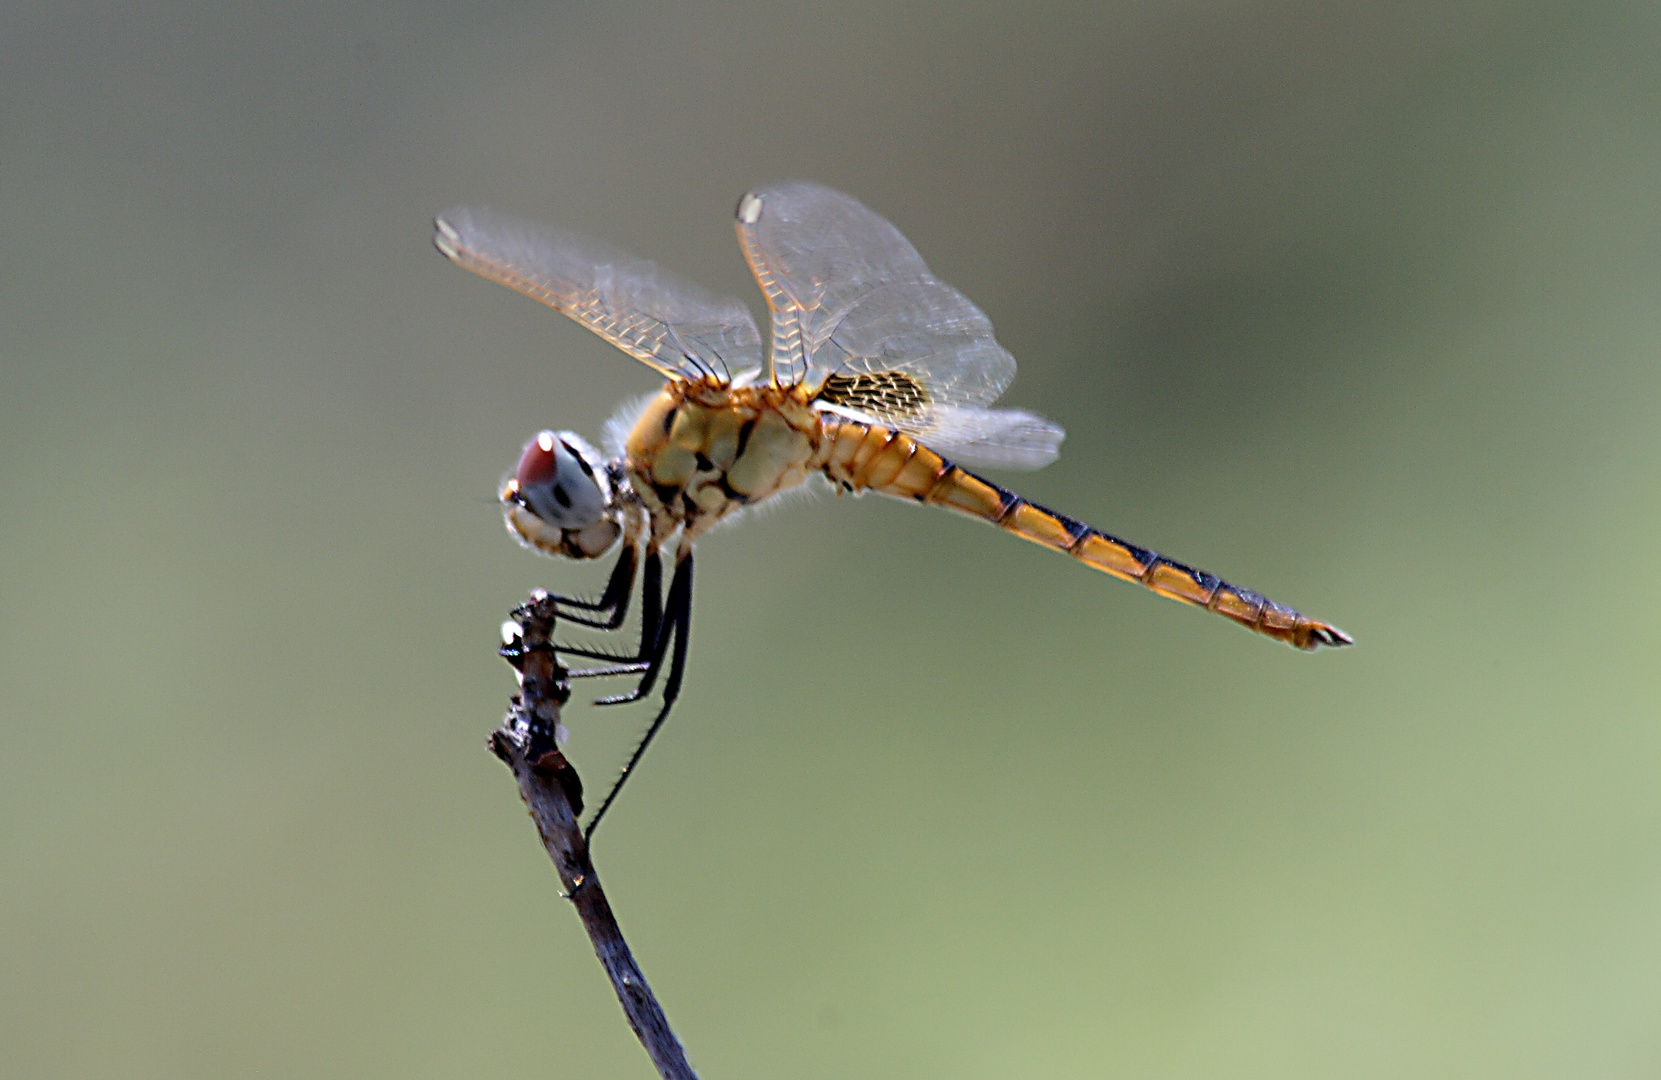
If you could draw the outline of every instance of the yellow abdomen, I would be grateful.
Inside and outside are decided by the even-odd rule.
[[[903,432],[851,422],[825,424],[820,455],[823,470],[832,483],[852,492],[867,490],[951,509],[996,525],[1019,537],[1067,554],[1101,571],[1140,584],[1161,595],[1224,615],[1249,629],[1306,650],[1353,643],[1344,632],[1216,577],[1120,540],[1087,525],[1031,503],[1015,493],[962,469]]]

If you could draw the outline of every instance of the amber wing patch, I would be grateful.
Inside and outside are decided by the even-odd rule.
[[[835,373],[828,375],[815,400],[855,410],[885,421],[916,423],[926,415],[932,403],[930,396],[922,381],[904,372],[890,370],[870,373]]]

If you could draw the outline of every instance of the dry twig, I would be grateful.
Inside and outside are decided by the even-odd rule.
[[[697,1080],[681,1045],[628,948],[591,863],[588,848],[577,821],[581,810],[581,784],[575,771],[557,747],[554,734],[569,691],[565,671],[554,650],[552,637],[556,614],[554,601],[539,591],[511,615],[519,630],[501,652],[519,672],[521,686],[501,727],[493,733],[488,746],[513,771],[521,793],[562,882],[589,935],[596,954],[610,978],[629,1023],[664,1080]]]

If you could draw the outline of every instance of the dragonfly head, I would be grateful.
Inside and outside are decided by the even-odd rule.
[[[508,529],[523,543],[546,553],[578,559],[599,558],[612,548],[621,534],[620,517],[602,458],[595,449],[575,433],[544,431],[528,442],[513,476],[504,483],[500,496]]]

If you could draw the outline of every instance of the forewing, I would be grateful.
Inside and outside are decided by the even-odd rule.
[[[675,273],[581,234],[477,208],[459,207],[441,214],[435,221],[435,247],[460,266],[538,300],[563,313],[666,376],[694,380],[711,377],[728,381],[732,371],[761,363],[760,337],[749,309],[739,301],[714,294]]]
[[[833,376],[908,381],[915,392],[901,395],[916,405],[911,414],[872,413],[880,420],[911,429],[925,420],[924,413],[946,406],[977,407],[993,402],[1015,374],[1015,359],[995,341],[990,321],[962,294],[934,278],[914,248],[897,229],[853,199],[820,185],[792,183],[752,191],[740,200],[736,222],[740,244],[772,312],[771,370],[780,384],[817,386]]]

